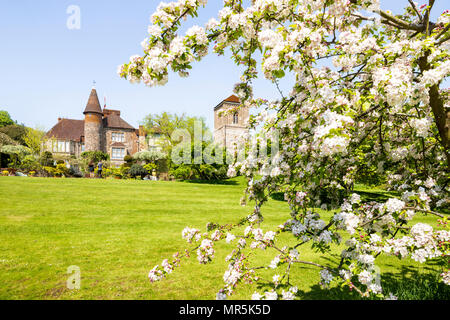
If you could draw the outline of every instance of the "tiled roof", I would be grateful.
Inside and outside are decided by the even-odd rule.
[[[84,120],[64,119],[60,119],[58,122],[46,135],[49,138],[54,138],[63,140],[67,140],[80,142],[83,135],[84,137]]]
[[[119,117],[121,114],[120,110],[107,109],[105,105],[103,112],[104,116],[107,116],[111,114],[117,114]]]
[[[119,116],[116,114],[111,114],[103,118],[103,127],[105,128],[109,128],[128,129],[136,129],[133,127],[124,120]]]
[[[224,102],[236,104],[240,104],[240,100],[236,95],[232,95],[230,96],[218,104],[214,109],[215,110],[219,108],[223,105]]]
[[[103,114],[102,111],[97,94],[96,90],[97,89],[93,88],[90,94],[87,105],[83,113],[85,114],[88,113],[94,113]]]
[[[240,99],[235,95],[231,95],[231,96],[225,99],[224,102],[240,103]]]

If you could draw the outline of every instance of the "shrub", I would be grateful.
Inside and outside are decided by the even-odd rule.
[[[0,128],[0,132],[1,132],[7,135],[12,139],[21,144],[25,144],[25,142],[24,138],[27,134],[27,130],[25,126],[22,125],[12,124]]]
[[[128,167],[125,164],[121,165],[121,166],[118,171],[118,176],[121,178],[128,178],[129,173],[130,169],[130,167]]]
[[[148,171],[142,166],[138,164],[133,164],[130,168],[129,172],[130,176],[134,178],[138,177],[138,176],[142,178],[146,176],[148,173]]]
[[[174,176],[176,178],[174,179],[187,180],[193,178],[193,172],[191,168],[187,165],[181,165],[183,166],[179,166],[173,169],[171,169],[170,174]]]
[[[0,152],[3,153],[8,154],[11,158],[12,162],[11,163],[11,167],[17,168],[21,161],[26,155],[30,154],[30,149],[24,146],[20,145],[5,145],[0,148]]]
[[[68,175],[78,178],[83,177],[83,173],[76,168],[72,167],[71,166],[68,170]]]
[[[44,171],[47,176],[51,177],[55,176],[56,170],[56,168],[48,166],[44,166]]]
[[[116,178],[124,178],[124,171],[123,173],[122,168],[112,168],[113,172],[112,170],[112,175]]]
[[[56,170],[55,174],[58,176],[68,176],[69,174],[69,170],[64,163],[60,163],[56,165]]]
[[[42,166],[52,166],[53,164],[53,157],[52,153],[48,151],[45,151],[40,155],[39,162]]]
[[[100,161],[108,161],[109,159],[110,158],[108,153],[105,153],[101,151],[86,151],[82,153],[81,156],[83,159],[87,159],[88,161],[92,161],[96,163],[97,163]]]
[[[156,170],[157,169],[157,165],[153,163],[149,163],[147,164],[146,164],[142,167],[149,173],[147,174],[152,174],[153,170]]]
[[[69,169],[64,165],[66,164],[59,164],[55,167],[52,167],[46,166],[43,168],[47,175],[51,177],[58,177],[69,176]]]
[[[28,155],[22,159],[20,166],[20,170],[21,169],[28,172],[31,171],[38,171],[40,168],[41,167],[38,161],[35,157],[36,156]]]
[[[190,159],[190,163],[177,164],[173,162],[171,164],[171,168],[169,174],[174,176],[176,179],[187,180],[193,179],[210,181],[213,180],[219,180],[226,179],[228,166],[224,164],[215,163],[217,145],[215,149],[208,150],[211,146],[203,142],[201,146],[203,156],[209,155],[205,164],[195,164],[195,154],[194,149],[198,148],[191,142],[190,146],[181,144],[178,147],[179,149],[174,150],[173,154],[182,159],[186,156],[185,152],[190,150],[191,155],[187,154]],[[226,163],[226,153],[224,149],[221,150],[222,163]],[[218,156],[220,156],[219,152]]]
[[[133,159],[137,160],[138,161],[143,161],[147,163],[154,162],[158,160],[165,159],[166,157],[167,156],[163,153],[158,151],[152,150],[143,150],[145,151],[138,152],[133,155]]]
[[[133,157],[129,155],[126,155],[124,158],[125,163],[124,164],[125,167],[131,167],[133,165],[134,161]]]

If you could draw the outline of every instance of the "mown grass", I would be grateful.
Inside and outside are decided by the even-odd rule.
[[[190,260],[183,261],[182,267],[161,282],[150,284],[147,278],[148,271],[156,264],[189,246],[181,237],[181,231],[186,225],[204,230],[207,222],[228,223],[235,222],[249,213],[251,208],[238,205],[244,188],[243,180],[238,178],[222,184],[117,180],[0,177],[0,299],[214,299],[217,291],[222,285],[222,277],[227,265],[224,259],[233,247],[220,242],[216,249],[216,258],[211,265],[198,265],[194,254]],[[296,266],[291,273],[291,277],[299,288],[299,297],[303,299],[353,299],[357,297],[347,289],[335,288],[325,291],[317,286],[320,270],[315,267]],[[419,275],[437,271],[437,267],[432,265],[420,265],[412,261],[380,256],[375,262],[389,277],[384,278],[387,288],[399,286],[394,283],[413,279]],[[284,222],[288,216],[287,204],[283,201],[271,200],[262,209],[265,221],[262,227],[267,230]],[[337,261],[343,245],[336,247],[331,255],[321,255],[306,247],[300,250],[302,259],[330,265]],[[81,290],[68,290],[66,284],[68,266],[77,265],[81,271]],[[255,265],[267,265],[276,253],[267,249],[251,259]],[[257,287],[252,285],[239,287],[234,299],[248,299]],[[264,270],[261,274],[263,279],[270,280],[275,271]],[[290,239],[285,234],[279,241],[280,247]],[[383,195],[361,187],[360,191],[375,195]],[[434,218],[423,216],[418,220],[429,222]],[[324,216],[331,216],[332,212],[324,212]],[[405,272],[412,269],[415,273]]]

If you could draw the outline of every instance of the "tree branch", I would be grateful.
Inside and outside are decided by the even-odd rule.
[[[408,0],[411,6],[415,12],[418,17],[420,22],[423,23],[423,18],[418,11],[413,1],[412,0]]]
[[[409,23],[401,19],[387,13],[381,10],[379,10],[375,12],[388,21],[392,22],[397,25],[397,27],[410,30],[421,31],[423,30],[423,27],[412,24]]]

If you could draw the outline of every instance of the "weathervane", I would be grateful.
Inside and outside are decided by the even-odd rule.
[[[97,87],[96,86],[96,81],[94,79],[93,84],[93,88]]]

